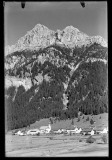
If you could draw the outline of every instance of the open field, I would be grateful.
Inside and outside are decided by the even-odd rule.
[[[108,144],[104,144],[100,141],[101,135],[93,136],[96,140],[96,142],[91,144],[86,143],[86,138],[87,140],[88,136],[74,135],[70,136],[64,135],[52,135],[34,136],[26,136],[10,135],[6,135],[6,156],[9,157],[44,157],[48,156],[53,157],[64,157],[78,156],[108,156]],[[82,139],[82,142],[79,142],[79,139]],[[100,142],[98,145],[98,141]]]

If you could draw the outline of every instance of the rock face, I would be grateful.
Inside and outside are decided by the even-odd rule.
[[[63,31],[58,30],[55,32],[40,24],[37,24],[32,30],[28,32],[24,37],[20,38],[16,44],[10,47],[6,47],[5,55],[5,88],[6,108],[8,120],[7,119],[9,128],[14,128],[25,126],[32,123],[38,119],[52,116],[56,116],[62,118],[72,118],[77,116],[78,110],[86,114],[97,114],[109,111],[108,110],[108,104],[107,100],[108,86],[107,82],[108,52],[107,44],[102,37],[98,36],[89,37],[89,36],[79,31],[78,29],[71,26],[66,27]]]
[[[37,24],[32,30],[27,32],[27,34],[23,37],[21,37],[15,45],[10,46],[6,46],[5,51],[5,55],[7,55],[11,53],[16,51],[20,51],[28,49],[33,50],[37,50],[40,48],[44,48],[48,46],[52,45],[56,43],[58,43],[62,44],[71,48],[84,46],[93,44],[95,42],[102,45],[102,46],[107,47],[107,44],[105,40],[100,36],[96,36],[90,37],[87,35],[81,32],[76,28],[75,28],[72,26],[67,26],[63,31],[57,30],[56,32],[48,29],[48,28],[40,24]]]

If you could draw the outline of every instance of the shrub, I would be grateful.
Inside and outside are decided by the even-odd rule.
[[[103,134],[103,136],[101,138],[104,143],[107,144],[108,140],[107,134]]]
[[[72,134],[70,131],[69,135],[71,136]]]
[[[80,120],[80,118],[78,118],[77,122],[81,121]]]
[[[51,124],[53,124],[53,120],[50,116],[49,120]]]
[[[53,137],[49,137],[50,140],[53,140]]]
[[[40,133],[35,134],[38,136],[40,136]]]
[[[52,131],[51,129],[50,134],[53,135],[54,133],[53,129]]]
[[[86,139],[86,143],[93,143],[97,140],[91,136],[90,136]]]
[[[82,142],[82,139],[79,139],[79,142]]]
[[[84,119],[84,115],[83,118],[81,119]]]
[[[89,121],[89,117],[87,117],[86,121]]]
[[[72,118],[71,126],[72,125],[74,125],[74,122]]]
[[[94,123],[93,119],[91,119],[90,122],[91,125],[95,124]]]
[[[101,119],[101,116],[98,118]]]
[[[54,122],[55,124],[57,120],[57,119],[55,117]]]

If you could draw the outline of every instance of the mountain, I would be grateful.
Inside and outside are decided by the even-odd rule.
[[[61,31],[60,30],[54,31],[50,30],[46,27],[40,24],[38,24],[23,37],[19,39],[15,45],[5,47],[5,101],[6,121],[8,129],[12,129],[26,126],[32,123],[41,118],[58,117],[61,119],[73,118],[78,116],[79,110],[85,114],[97,114],[105,112],[108,112],[108,79],[107,81],[108,73],[107,74],[108,66],[108,51],[107,42],[100,36],[89,36],[70,25]]]
[[[81,32],[76,28],[75,28],[72,26],[67,26],[63,31],[57,30],[56,32],[48,29],[48,28],[43,25],[39,24],[37,24],[32,30],[27,32],[27,34],[23,37],[21,37],[15,45],[10,46],[6,46],[5,49],[5,53],[6,55],[16,51],[31,50],[37,50],[41,48],[44,48],[48,46],[52,45],[56,43],[62,45],[66,46],[64,47],[70,46],[68,47],[73,48],[76,46],[80,47],[84,45],[85,46],[89,45],[95,42],[102,45],[102,46],[107,47],[107,42],[100,36],[94,36],[90,37],[87,35]]]

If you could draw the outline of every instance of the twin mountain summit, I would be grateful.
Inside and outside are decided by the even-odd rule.
[[[32,30],[27,32],[27,34],[19,39],[15,45],[5,47],[5,108],[6,116],[7,130],[24,127],[34,122],[43,118],[57,117],[60,119],[70,119],[74,118],[78,116],[79,111],[86,115],[91,114],[97,115],[98,114],[108,112],[108,81],[107,77],[108,63],[108,51],[107,42],[100,36],[90,36],[80,31],[72,26],[68,26],[60,32],[60,30],[54,31],[49,29],[43,25],[37,24]]]

